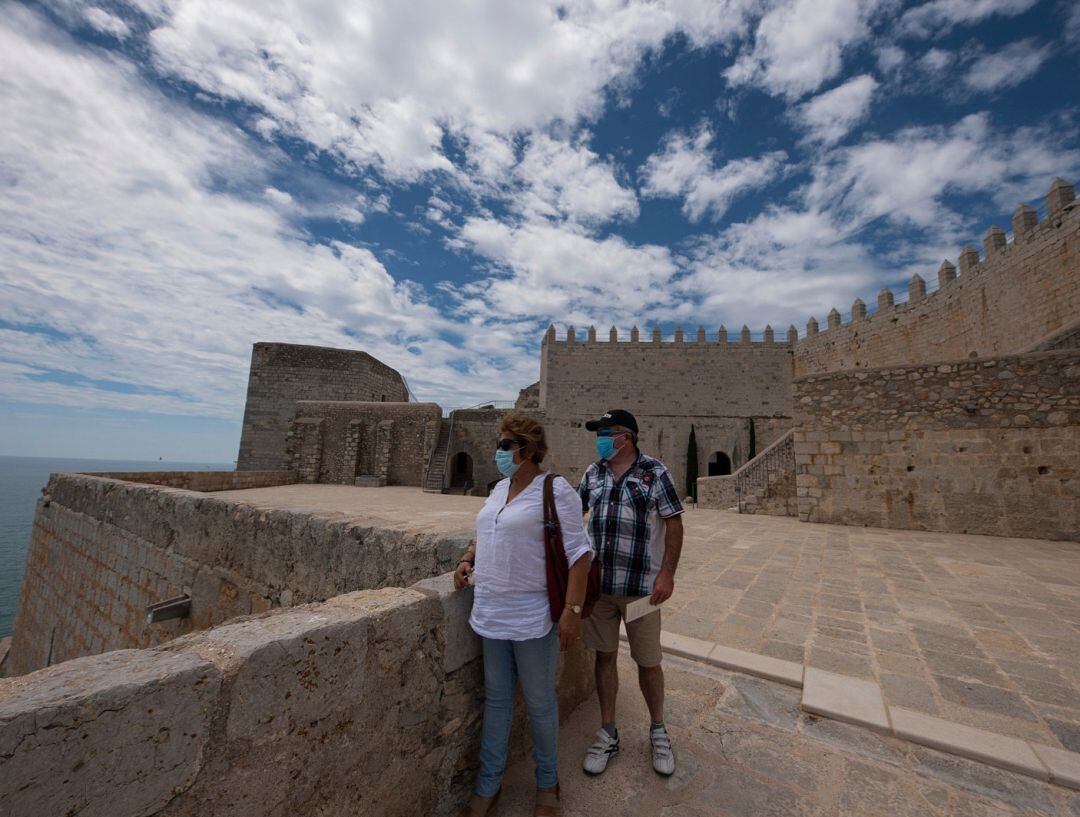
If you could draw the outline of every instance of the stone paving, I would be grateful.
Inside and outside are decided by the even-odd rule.
[[[1046,815],[1080,817],[1080,793],[873,733],[865,729],[800,713],[798,689],[670,657],[665,659],[667,695],[666,716],[677,756],[677,773],[667,780],[652,772],[647,747],[648,715],[639,692],[631,659],[625,649],[620,657],[621,690],[617,708],[622,750],[603,775],[592,779],[580,770],[581,758],[599,725],[596,701],[585,702],[566,719],[560,734],[560,775],[565,817],[637,814],[653,817],[913,817],[1009,817],[1013,815]],[[512,764],[503,781],[504,795],[493,817],[524,817],[531,815],[535,786],[531,757]]]
[[[1080,752],[1080,543],[807,524],[788,518],[693,509],[685,515],[686,539],[674,595],[663,615],[665,630],[880,683],[888,703],[987,730]],[[422,493],[408,488],[369,489],[326,485],[292,485],[214,494],[270,508],[288,507],[338,518],[367,519],[383,525],[457,532],[468,530],[483,499]]]
[[[665,630],[879,682],[889,703],[1000,733],[1080,751],[1080,543],[807,524],[785,517],[749,516],[720,511],[691,510],[686,517],[687,536],[673,599],[665,613]]]

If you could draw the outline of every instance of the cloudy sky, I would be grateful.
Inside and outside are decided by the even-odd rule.
[[[266,340],[364,349],[406,374],[416,398],[456,406],[511,397],[538,377],[539,340],[546,325],[652,328],[797,326],[905,281],[916,271],[931,280],[938,264],[1027,201],[1038,206],[1054,176],[1080,176],[1080,5],[1064,0],[684,0],[508,3],[503,0],[364,2],[360,0],[62,0],[33,4],[0,1],[0,454],[232,460],[237,449],[251,343]]]

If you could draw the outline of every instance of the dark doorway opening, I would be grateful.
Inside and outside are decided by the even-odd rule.
[[[451,475],[450,488],[468,488],[472,487],[473,472],[473,465],[471,457],[466,452],[460,452],[454,456],[451,462]]]
[[[732,473],[731,468],[731,461],[728,455],[723,452],[716,452],[710,456],[708,463],[708,476],[730,475]]]

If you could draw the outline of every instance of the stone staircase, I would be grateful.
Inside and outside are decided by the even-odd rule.
[[[444,482],[448,451],[452,429],[452,420],[441,420],[439,436],[430,458],[423,486],[424,492],[439,493],[444,493]]]
[[[797,506],[794,451],[794,429],[787,432],[755,457],[730,475],[698,478],[698,508],[735,509],[742,513],[760,513],[772,515],[797,516]]]

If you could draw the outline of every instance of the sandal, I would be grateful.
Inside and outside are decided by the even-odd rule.
[[[474,793],[469,802],[461,813],[460,817],[486,817],[497,803],[501,794],[501,787],[494,796],[488,797],[482,797]]]
[[[555,791],[537,790],[534,817],[561,817],[562,813],[559,796],[559,787],[557,783]]]

